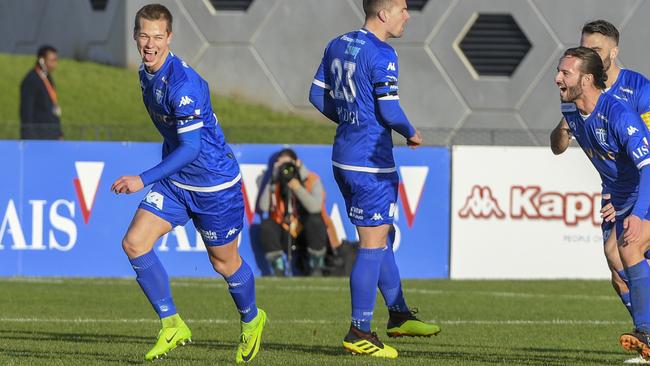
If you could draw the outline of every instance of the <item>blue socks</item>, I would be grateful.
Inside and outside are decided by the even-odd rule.
[[[404,299],[400,279],[399,271],[395,259],[392,244],[387,249],[381,264],[378,285],[389,311],[398,312],[405,312],[409,311]]]
[[[357,255],[350,277],[350,285],[352,308],[352,325],[364,332],[370,332],[375,302],[380,270],[384,256],[388,249],[387,247],[373,249],[359,248]]]
[[[650,332],[650,266],[647,260],[644,259],[636,264],[625,269],[629,283],[634,324],[637,329],[641,331]]]
[[[242,263],[239,269],[229,277],[224,277],[228,285],[229,291],[241,316],[241,320],[244,322],[249,322],[257,316],[258,310],[256,306],[255,287],[254,275],[248,264],[242,259]]]
[[[630,314],[630,315],[633,319],[633,314],[630,295],[629,288],[629,282],[625,270],[619,270],[617,272],[622,280],[628,285],[628,292],[619,294],[619,296],[622,302],[627,309]]]
[[[175,305],[172,298],[168,275],[162,264],[153,250],[143,255],[129,260],[137,276],[136,279],[147,298],[160,318],[168,317],[177,313]]]

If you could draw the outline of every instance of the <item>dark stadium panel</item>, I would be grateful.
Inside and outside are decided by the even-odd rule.
[[[247,11],[249,7],[250,7],[254,0],[210,0],[209,2],[215,10],[220,11]]]
[[[506,76],[510,78],[531,48],[531,44],[511,14],[479,14],[475,21],[460,43],[460,48],[479,76]]]

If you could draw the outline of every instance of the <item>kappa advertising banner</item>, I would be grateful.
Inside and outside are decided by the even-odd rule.
[[[121,240],[139,203],[149,189],[131,195],[116,195],[110,192],[111,183],[121,175],[137,174],[159,162],[161,145],[154,143],[27,141],[0,141],[0,151],[5,169],[0,196],[0,276],[132,276],[133,272],[121,247]],[[449,251],[450,160],[448,148],[423,148],[416,150],[397,148],[395,154],[401,179],[396,215],[396,256],[403,278],[446,278],[449,274]],[[246,209],[244,230],[240,236],[240,252],[258,274],[268,272],[268,267],[258,243],[258,225],[260,218],[255,209],[258,192],[272,154],[280,150],[282,145],[234,145],[233,149],[241,166]],[[201,238],[190,222],[184,227],[177,227],[157,243],[155,248],[171,276],[215,276]],[[326,208],[341,239],[356,240],[356,231],[347,218],[345,206],[332,175],[329,146],[293,146],[299,157],[309,169],[321,176],[326,192]]]
[[[603,253],[603,242],[600,226],[601,189],[599,177],[591,163],[579,148],[571,148],[557,157],[547,147],[501,147],[459,146],[453,149],[452,234],[451,255],[451,278],[458,279],[475,278],[480,279],[609,278],[609,272]]]

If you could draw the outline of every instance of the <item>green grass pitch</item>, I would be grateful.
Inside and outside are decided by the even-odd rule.
[[[627,313],[607,281],[483,281],[405,280],[404,286],[407,303],[420,309],[420,319],[438,322],[444,328],[438,337],[389,339],[385,334],[386,312],[382,298],[378,296],[373,326],[382,340],[398,349],[400,356],[395,360],[379,360],[368,357],[346,355],[340,345],[349,325],[349,296],[347,279],[338,278],[312,279],[307,278],[279,279],[262,278],[257,281],[257,304],[268,312],[269,317],[260,352],[252,364],[261,365],[614,365],[634,356],[623,351],[618,344],[618,336],[632,327]],[[134,279],[106,279],[9,278],[0,280],[0,365],[144,365],[144,355],[153,344],[159,327],[158,320]],[[223,280],[215,279],[173,279],[172,289],[179,312],[193,330],[193,344],[173,351],[160,365],[221,365],[233,363],[239,329],[238,316]]]

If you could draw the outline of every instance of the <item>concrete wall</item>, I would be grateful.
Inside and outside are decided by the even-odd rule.
[[[650,1],[638,0],[469,0],[430,0],[421,12],[413,12],[405,35],[402,39],[391,41],[400,55],[400,91],[402,104],[413,123],[425,132],[425,138],[432,143],[524,144],[547,144],[547,133],[560,119],[558,93],[553,81],[558,58],[563,50],[578,43],[583,22],[599,18],[607,19],[619,27],[622,33],[620,61],[624,65],[644,73],[650,73],[650,65],[645,60],[645,42],[650,36],[645,20],[650,12]],[[220,12],[213,9],[207,0],[161,0],[175,15],[172,50],[192,65],[205,77],[216,92],[224,94],[238,94],[281,110],[313,112],[307,100],[307,92],[327,41],[339,34],[360,27],[363,18],[360,0],[255,0],[247,12]],[[64,56],[135,67],[140,62],[131,35],[134,13],[147,1],[137,0],[109,0],[105,12],[92,11],[89,0],[25,0],[0,2],[0,52],[33,53],[39,44],[46,42],[56,45]],[[455,47],[477,13],[511,13],[533,46],[511,78],[475,77]]]

